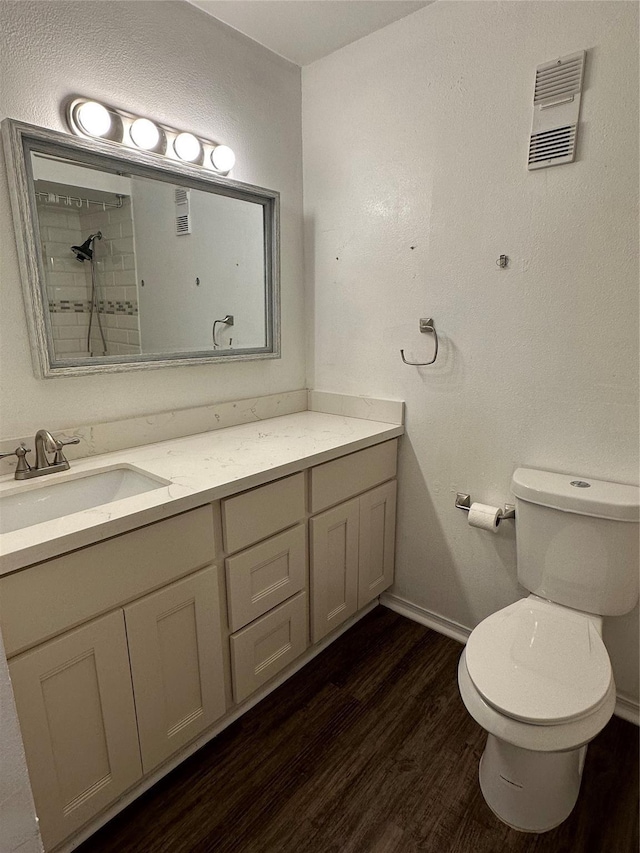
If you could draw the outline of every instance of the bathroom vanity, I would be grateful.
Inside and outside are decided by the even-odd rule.
[[[85,476],[114,467],[136,467],[168,483],[145,493],[4,535],[0,571],[0,618],[38,816],[46,849],[68,849],[97,826],[285,679],[358,618],[393,580],[395,523],[397,438],[403,426],[309,411],[74,462],[72,471],[46,479]],[[8,481],[0,483],[0,496],[12,488]]]
[[[0,450],[18,457],[16,476],[27,484],[0,477],[0,621],[37,812],[46,850],[70,850],[112,815],[304,664],[360,616],[393,581],[397,442],[403,418],[372,420],[370,399],[354,398],[349,405],[369,409],[359,418],[306,410],[307,392],[303,389],[267,398],[232,402],[194,413],[187,437],[172,428],[186,413],[168,412],[128,422],[129,446],[117,427],[105,449],[130,447],[96,457],[94,428],[81,429],[86,457],[64,472],[50,473],[70,435],[54,437],[39,423],[32,469],[23,438]],[[34,370],[42,379],[280,358],[280,194],[275,190],[237,182],[196,161],[138,148],[128,132],[118,137],[73,136],[7,119],[2,124]],[[168,426],[171,440],[130,449],[143,432],[157,443]],[[292,412],[260,421],[260,407]],[[237,425],[218,429],[221,413]]]

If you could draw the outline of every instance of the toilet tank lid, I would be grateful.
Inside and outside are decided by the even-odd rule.
[[[564,474],[526,468],[517,468],[513,474],[511,488],[514,495],[518,498],[528,502],[573,513],[607,519],[638,523],[640,514],[640,490],[638,486],[609,482],[571,474]]]

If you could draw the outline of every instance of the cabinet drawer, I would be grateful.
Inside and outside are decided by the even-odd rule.
[[[306,587],[307,568],[305,523],[295,527],[250,548],[226,560],[227,588],[230,631],[238,630],[299,591]]]
[[[0,579],[0,617],[7,655],[12,655],[170,582],[212,562],[215,551],[212,507],[207,505],[37,565]]]
[[[307,648],[308,642],[306,592],[301,592],[269,613],[230,637],[234,699],[236,703],[242,702],[257,689],[290,664]]]
[[[237,551],[279,532],[301,520],[305,514],[305,499],[304,474],[300,473],[240,494],[222,501],[222,513],[224,542],[227,553]]]
[[[355,495],[368,490],[385,481],[395,477],[397,468],[397,438],[337,459],[311,469],[311,512],[315,513],[342,502]]]

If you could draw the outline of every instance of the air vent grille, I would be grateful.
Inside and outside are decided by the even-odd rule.
[[[182,188],[175,188],[175,218],[176,236],[191,234],[190,199],[190,189]]]
[[[544,106],[551,106],[558,103],[572,100],[574,95],[580,92],[582,87],[584,64],[584,51],[539,67],[536,72],[534,103]]]
[[[189,217],[187,214],[182,216],[176,216],[176,233],[179,235],[190,233],[190,228]]]
[[[576,129],[575,125],[570,125],[563,127],[557,128],[532,135],[530,139],[529,156],[528,162],[530,167],[534,164],[538,164],[538,167],[549,164],[549,161],[564,158],[562,162],[571,162],[575,155]]]
[[[528,154],[528,169],[533,170],[573,162],[576,156],[578,126],[585,60],[585,50],[557,59],[539,66],[536,70],[533,104],[533,115]]]

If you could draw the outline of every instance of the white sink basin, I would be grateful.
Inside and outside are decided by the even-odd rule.
[[[69,474],[63,479],[48,483],[40,481],[26,483],[23,487],[0,494],[0,534],[8,533],[85,510],[117,501],[169,485],[171,482],[130,467],[121,466],[97,472],[77,475]]]

